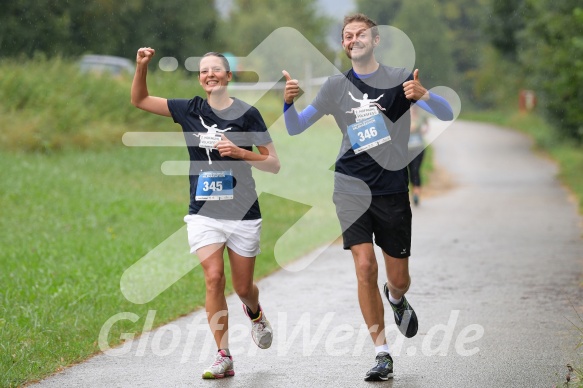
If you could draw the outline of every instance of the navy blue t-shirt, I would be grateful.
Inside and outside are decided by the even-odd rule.
[[[410,128],[410,115],[408,111],[412,102],[405,97],[402,83],[413,79],[410,72],[403,68],[395,68],[381,65],[377,71],[366,77],[359,78],[352,70],[328,78],[311,104],[319,113],[332,115],[343,134],[342,145],[335,166],[335,192],[361,195],[381,195],[408,192],[407,162],[408,158],[407,146]],[[355,100],[372,101],[365,105],[377,108],[389,132],[391,140],[361,153],[355,154],[346,129],[357,121],[355,112],[363,103]]]
[[[190,197],[189,214],[197,214],[217,219],[240,220],[248,220],[259,219],[261,215],[250,164],[244,161],[227,157],[221,157],[217,149],[210,150],[200,147],[200,134],[212,132],[223,134],[231,141],[239,147],[252,151],[252,145],[261,146],[272,142],[266,126],[258,110],[252,106],[238,99],[234,98],[231,106],[223,110],[213,110],[205,99],[197,96],[192,99],[168,99],[168,107],[175,122],[181,125],[185,138],[190,158]],[[213,171],[231,171],[234,183],[233,198],[228,200],[204,201],[196,200],[196,192],[200,173]]]

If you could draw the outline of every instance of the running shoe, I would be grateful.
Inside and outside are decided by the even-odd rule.
[[[386,352],[382,352],[376,355],[376,365],[367,372],[364,381],[385,381],[393,377],[393,361],[389,353]]]
[[[413,197],[413,202],[415,206],[418,206],[419,204],[419,196],[416,194],[414,194]]]
[[[234,376],[235,374],[233,367],[233,362],[232,357],[227,355],[225,351],[221,349],[217,354],[215,360],[211,366],[203,372],[202,377],[204,379],[217,379]]]
[[[266,349],[270,347],[272,343],[273,335],[273,330],[269,322],[266,318],[263,311],[259,305],[259,316],[255,319],[251,319],[249,315],[248,307],[243,303],[243,308],[246,314],[250,319],[252,324],[251,333],[253,339],[255,343],[258,347],[262,349]]]
[[[389,297],[389,292],[386,282],[384,288],[384,293],[386,297],[389,302],[394,313],[395,322],[403,335],[408,338],[415,336],[418,330],[418,322],[416,314],[412,307],[408,302],[404,295],[402,298],[402,301],[397,305],[390,302]]]

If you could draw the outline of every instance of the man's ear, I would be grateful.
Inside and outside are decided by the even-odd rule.
[[[373,46],[377,46],[379,44],[380,40],[380,35],[376,35],[373,40]]]

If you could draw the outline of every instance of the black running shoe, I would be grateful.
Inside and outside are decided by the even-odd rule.
[[[416,314],[412,307],[408,302],[404,295],[402,298],[402,302],[397,305],[390,302],[389,297],[389,292],[386,282],[384,286],[384,291],[385,295],[391,306],[394,313],[395,321],[400,331],[405,337],[410,338],[416,335],[418,328],[418,322]]]
[[[364,380],[367,381],[385,381],[393,377],[393,361],[389,353],[381,352],[376,357],[376,365],[366,373]]]

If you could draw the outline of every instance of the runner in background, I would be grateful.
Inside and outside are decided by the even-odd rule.
[[[428,119],[420,110],[416,103],[410,107],[411,117],[411,130],[408,144],[409,158],[410,161],[408,166],[409,178],[413,191],[412,196],[414,205],[418,206],[420,201],[422,181],[421,176],[421,167],[424,156],[424,152],[425,144],[422,136],[428,131]]]

